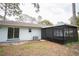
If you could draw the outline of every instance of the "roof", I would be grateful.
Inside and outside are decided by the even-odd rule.
[[[8,20],[4,21],[0,20],[0,26],[15,26],[28,27],[32,27],[41,28],[45,25],[37,24],[32,24],[24,22],[12,21],[6,21]]]
[[[60,25],[54,25],[57,26],[61,26],[66,25],[67,26],[78,27],[77,25],[67,24],[62,24]]]
[[[15,21],[11,21],[5,20],[7,21],[0,20],[0,26],[14,26],[27,27],[31,27],[40,28],[44,28],[53,27],[66,25],[69,26],[78,27],[79,28],[78,26],[67,24],[58,25],[52,26],[54,25],[49,26],[40,24],[34,24],[23,22]]]
[[[79,26],[70,24],[63,24],[59,25],[49,26],[42,27],[45,28],[55,27],[64,26],[69,26],[72,27],[70,26],[74,27],[78,27],[79,29]]]

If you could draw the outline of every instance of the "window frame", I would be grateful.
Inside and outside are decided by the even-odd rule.
[[[14,28],[14,27],[8,27],[8,39],[19,38],[19,28]],[[10,28],[14,31],[10,32]],[[16,33],[17,29],[18,29],[18,32]],[[12,37],[9,36],[12,34]],[[16,36],[18,36],[16,37]],[[18,34],[18,35],[17,35]]]

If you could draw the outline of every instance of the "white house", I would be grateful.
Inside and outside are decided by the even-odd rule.
[[[23,22],[11,21],[0,21],[0,42],[12,41],[23,40],[32,40],[36,38],[37,40],[41,39],[41,29],[42,25],[38,24],[31,24],[27,23],[29,24]]]

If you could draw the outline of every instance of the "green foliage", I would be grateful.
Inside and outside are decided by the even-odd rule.
[[[77,19],[76,23],[78,27],[79,25],[79,16],[76,16],[76,21]],[[72,20],[72,16],[69,20],[71,21]],[[72,22],[71,23],[72,25]]]
[[[79,25],[79,16],[76,16],[76,21],[77,19],[76,23],[78,27]]]
[[[71,42],[67,42],[66,46],[70,47],[75,44],[79,44],[79,38],[78,41]]]
[[[77,24],[79,27],[79,16],[77,16],[76,20],[77,18]]]
[[[3,18],[2,14],[1,16],[0,14],[0,18]]]
[[[26,21],[30,20],[30,22],[36,21],[36,19],[35,18],[30,16],[26,14],[22,14],[17,17],[15,19],[19,21]]]
[[[37,14],[40,10],[39,11],[40,6],[39,3],[31,3],[35,6],[33,7],[37,9],[35,11]]]
[[[39,23],[45,25],[53,25],[50,21],[46,20],[42,20],[44,21],[40,21]]]
[[[17,3],[0,3],[0,9],[4,11],[4,18],[6,18],[6,15],[10,16],[14,15],[13,16],[17,15],[17,16],[22,13],[22,11],[19,6],[21,4]]]

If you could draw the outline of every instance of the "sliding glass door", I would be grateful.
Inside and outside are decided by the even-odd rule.
[[[14,38],[19,38],[19,28],[14,28]]]
[[[8,30],[8,39],[17,38],[19,38],[19,28],[13,28],[9,27]]]
[[[14,38],[13,37],[13,28],[8,28],[8,39]]]

